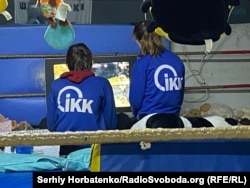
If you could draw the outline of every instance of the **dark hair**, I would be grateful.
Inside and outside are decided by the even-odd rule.
[[[71,45],[68,49],[66,56],[66,62],[68,67],[70,71],[77,70],[91,70],[92,68],[92,55],[93,57],[91,50],[83,43],[76,43],[78,44]]]
[[[156,56],[162,53],[165,49],[165,45],[161,35],[156,34],[153,30],[153,32],[148,32],[147,29],[148,25],[152,22],[148,20],[145,20],[134,24],[133,36],[136,41],[139,42],[141,49],[142,56],[143,55],[148,54],[152,56]]]

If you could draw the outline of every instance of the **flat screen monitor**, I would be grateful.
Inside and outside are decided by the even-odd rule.
[[[113,56],[94,56],[93,60],[94,62],[93,67],[93,71],[96,76],[101,76],[106,77],[109,81],[111,85],[113,90],[116,108],[117,112],[131,112],[130,104],[128,99],[130,80],[130,75],[133,64],[136,61],[137,57],[136,55],[115,55]],[[67,66],[65,62],[65,58],[46,58],[45,61],[46,86],[46,96],[48,96],[51,84],[55,79],[59,78],[62,73],[68,71]]]

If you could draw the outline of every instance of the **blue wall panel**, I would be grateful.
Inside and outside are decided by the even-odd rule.
[[[132,35],[132,25],[73,25],[75,32],[75,39],[74,43],[81,42],[85,43],[92,49],[93,53],[99,54],[108,53],[139,53],[139,48],[133,40]],[[0,27],[0,54],[65,54],[66,50],[58,50],[54,49],[47,44],[44,39],[44,34],[48,26],[46,25],[36,25],[34,26]]]
[[[140,143],[125,143],[101,144],[101,152],[100,171],[105,172],[179,172],[249,172],[250,168],[250,164],[249,160],[250,152],[244,148],[250,147],[250,140],[204,140],[190,141],[187,140],[183,141],[155,142],[151,143],[151,148],[143,151],[140,147]]]
[[[39,124],[40,120],[46,116],[46,102],[45,97],[32,97],[28,98],[10,98],[0,99],[0,113],[6,117],[10,119],[15,120],[18,122],[22,121],[26,121],[35,126]]]
[[[37,94],[45,94],[45,78],[44,59],[40,58],[39,59],[33,58],[25,58],[23,59],[0,59],[0,96],[5,96],[4,98],[0,97],[0,113],[6,117],[13,120],[21,121],[25,120],[34,125],[38,125],[41,119],[46,116],[46,103],[44,97],[28,97],[24,95]],[[18,97],[13,97],[14,95],[18,95]],[[9,98],[8,96],[13,96]]]
[[[0,94],[10,94],[31,93],[41,93],[45,92],[45,80],[44,59],[41,59],[28,58],[24,59],[0,59]]]

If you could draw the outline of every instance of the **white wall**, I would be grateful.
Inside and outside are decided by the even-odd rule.
[[[231,24],[232,32],[230,36],[222,35],[219,41],[214,42],[212,50],[210,54],[208,54],[202,62],[203,53],[205,50],[205,45],[198,46],[177,44],[172,42],[171,45],[171,50],[179,55],[184,61],[186,68],[186,86],[200,86],[201,84],[197,82],[190,69],[195,70],[198,79],[202,79],[208,86],[212,86],[238,84],[250,84],[250,53],[240,54],[220,54],[220,51],[250,51],[250,23],[246,24]],[[250,108],[250,86],[249,88],[233,89],[225,89],[207,90],[208,96],[200,90],[186,92],[185,97],[185,101],[183,105],[183,110],[197,107],[206,102],[211,103],[220,103],[229,105],[233,109],[239,110],[245,107]]]

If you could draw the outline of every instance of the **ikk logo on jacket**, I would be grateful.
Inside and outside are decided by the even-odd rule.
[[[92,114],[93,112],[91,106],[91,105],[93,102],[93,100],[88,100],[83,98],[83,94],[79,88],[72,86],[67,86],[63,88],[59,91],[59,93],[57,99],[58,108],[63,112],[75,112],[90,113]],[[78,98],[75,98],[71,97],[72,90],[73,90],[73,92],[76,92],[78,96]],[[65,100],[65,106],[60,105],[62,104],[61,101],[62,99]],[[63,93],[65,93],[66,91],[66,98],[62,97],[61,97]]]
[[[173,67],[169,65],[160,65],[156,70],[154,75],[154,79],[156,87],[160,89],[162,91],[166,91],[181,90],[183,88],[182,83],[183,77],[178,77],[177,73]],[[165,73],[164,74],[165,85],[161,85],[159,82],[159,78],[158,80],[161,71],[165,69],[167,69],[171,71],[173,75],[171,78],[172,75]]]

